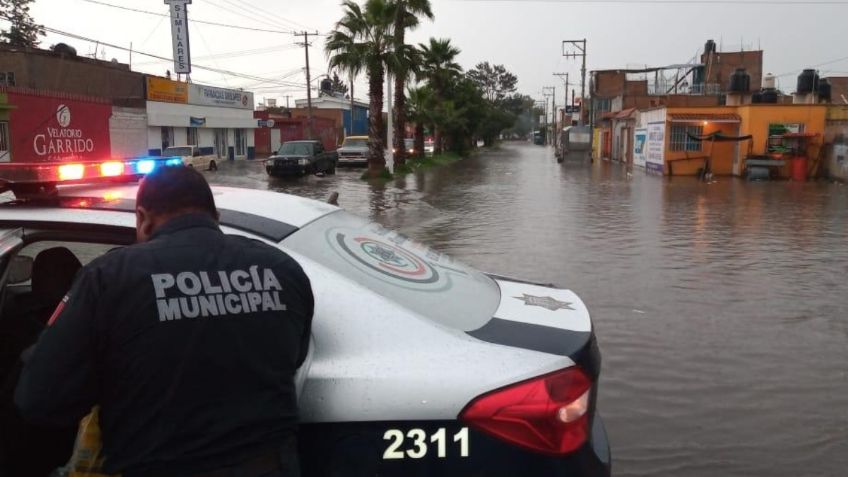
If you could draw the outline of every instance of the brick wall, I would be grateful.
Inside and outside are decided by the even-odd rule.
[[[835,104],[848,104],[848,77],[829,77],[828,79],[831,85],[832,91],[832,102]]]
[[[626,79],[626,73],[616,70],[607,70],[605,71],[595,71],[593,77],[593,89],[592,94],[596,97],[610,98],[624,94]]]
[[[0,72],[15,74],[15,86],[33,89],[55,91],[119,100],[125,103],[144,99],[144,75],[130,71],[128,65],[82,57],[72,57],[55,54],[47,50],[25,48],[21,49],[0,46]]]
[[[762,68],[763,56],[763,51],[745,51],[741,52],[726,52],[703,54],[701,60],[706,67],[706,82],[720,84],[723,92],[729,89],[731,75],[738,68],[745,68],[751,77],[751,91],[758,91],[762,85],[763,72]]]

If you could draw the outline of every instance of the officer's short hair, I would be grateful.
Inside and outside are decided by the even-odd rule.
[[[142,207],[152,214],[167,214],[185,211],[199,211],[209,213],[212,217],[217,219],[218,215],[211,189],[203,175],[194,168],[179,166],[166,166],[157,168],[143,179],[139,187],[137,197],[137,206]]]

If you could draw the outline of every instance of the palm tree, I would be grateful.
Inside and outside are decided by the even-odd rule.
[[[415,29],[419,24],[419,17],[423,16],[431,20],[434,18],[429,0],[393,0],[396,7],[394,25],[395,50],[398,55],[395,72],[394,109],[394,142],[393,147],[395,151],[394,160],[396,164],[401,165],[405,162],[406,156],[405,140],[406,112],[406,106],[405,87],[411,73],[416,73],[415,69],[419,63],[418,59],[417,50],[407,48],[405,41],[405,31]]]
[[[415,155],[420,157],[423,156],[425,139],[424,134],[425,125],[434,123],[433,115],[434,105],[432,90],[426,86],[420,86],[415,88],[410,88],[408,92],[408,113],[409,119],[415,123],[414,144]]]
[[[431,38],[428,44],[420,44],[422,59],[422,74],[432,89],[437,100],[441,102],[445,100],[447,88],[462,74],[462,68],[454,61],[461,51],[452,45],[449,39],[441,39]],[[437,124],[434,133],[434,153],[442,153],[441,127]]]
[[[386,64],[394,48],[393,26],[395,18],[395,5],[387,0],[367,0],[363,8],[352,0],[345,0],[342,4],[344,12],[335,29],[330,35],[325,45],[325,51],[329,59],[329,67],[338,69],[354,77],[365,70],[369,85],[369,149],[368,174],[374,177],[385,171],[385,143],[383,137],[383,88]]]

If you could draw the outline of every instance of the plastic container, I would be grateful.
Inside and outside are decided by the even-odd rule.
[[[791,160],[791,179],[794,181],[798,181],[802,182],[807,180],[807,162],[806,157],[800,156],[794,156]]]

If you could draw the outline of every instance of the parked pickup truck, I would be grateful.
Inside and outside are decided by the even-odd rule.
[[[337,151],[339,165],[367,165],[369,149],[367,136],[347,136],[341,146]]]
[[[210,155],[202,155],[200,147],[193,145],[186,146],[174,146],[165,149],[162,155],[166,157],[181,157],[184,165],[204,170],[216,171],[218,169],[217,164],[218,157],[214,154]]]
[[[304,175],[312,173],[318,173],[335,174],[338,157],[336,151],[326,151],[320,141],[309,140],[293,141],[283,143],[276,154],[268,158],[265,163],[266,171],[270,176],[287,175]]]

